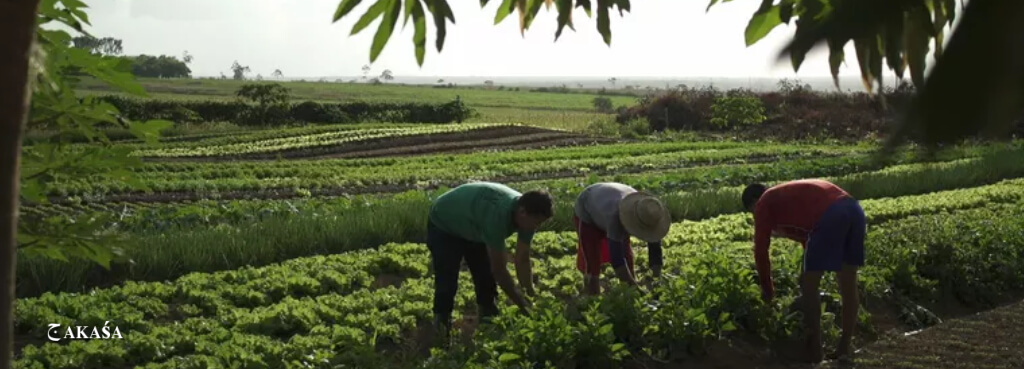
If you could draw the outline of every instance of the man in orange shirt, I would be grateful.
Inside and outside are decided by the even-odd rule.
[[[841,358],[850,353],[851,341],[856,325],[859,306],[857,286],[857,271],[865,262],[864,244],[866,233],[866,221],[863,209],[856,200],[845,191],[832,183],[822,180],[798,180],[780,184],[770,188],[758,183],[749,185],[743,192],[742,199],[744,207],[753,213],[755,225],[754,242],[755,261],[764,299],[769,302],[774,297],[769,250],[771,236],[781,236],[800,242],[804,250],[803,270],[800,281],[802,298],[804,303],[804,323],[808,331],[807,343],[811,362],[820,362],[823,358],[821,342],[819,285],[824,271],[838,272],[842,307],[842,334],[837,350],[833,356]]]

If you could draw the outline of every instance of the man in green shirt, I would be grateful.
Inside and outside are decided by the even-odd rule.
[[[515,252],[514,263],[520,284],[529,294],[533,292],[529,250],[534,232],[545,221],[553,215],[551,196],[544,191],[532,191],[522,194],[502,184],[486,182],[473,182],[456,187],[434,200],[429,213],[427,244],[430,251],[434,270],[434,302],[433,309],[435,324],[446,333],[450,330],[459,273],[462,261],[466,261],[473,280],[480,318],[489,318],[499,313],[496,302],[498,285],[520,309],[529,310],[530,304],[516,286],[506,266],[506,238],[517,232],[518,243]]]

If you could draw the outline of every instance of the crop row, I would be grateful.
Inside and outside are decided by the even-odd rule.
[[[248,129],[225,132],[201,133],[196,133],[185,135],[165,137],[161,137],[159,147],[167,149],[177,149],[210,146],[226,145],[320,134],[334,132],[341,132],[388,128],[398,129],[402,128],[427,127],[421,124],[407,123],[360,123],[358,124],[344,124],[316,125],[297,127],[281,127],[273,129]],[[144,149],[153,147],[136,138],[135,140],[118,141],[119,145],[140,149]]]
[[[575,189],[600,181],[616,181],[652,192],[661,193],[683,190],[696,190],[713,186],[736,185],[756,180],[772,180],[813,176],[839,175],[882,168],[884,163],[872,161],[862,155],[840,156],[761,163],[712,165],[670,170],[616,175],[592,175],[582,178],[552,179],[509,183],[516,188],[546,188],[555,196],[570,199]],[[205,199],[195,201],[189,200],[165,204],[146,202],[96,202],[80,201],[22,206],[23,214],[35,216],[74,216],[96,212],[116,213],[124,225],[133,227],[138,224],[190,222],[195,221],[218,222],[220,218],[236,218],[243,217],[245,221],[252,221],[251,216],[267,216],[275,214],[306,212],[324,209],[340,202],[347,202],[344,198],[303,197],[288,200],[252,199],[218,200]],[[379,196],[364,195],[364,201],[377,202]],[[897,162],[915,162],[917,158],[898,158]]]
[[[514,126],[482,123],[472,123],[451,125],[429,125],[413,127],[387,128],[377,128],[353,130],[338,130],[304,135],[265,139],[239,143],[204,145],[190,145],[186,147],[165,147],[150,149],[142,149],[135,151],[131,155],[145,157],[187,157],[220,156],[273,152],[300,149],[309,149],[327,146],[332,146],[382,138],[394,138],[407,136],[462,132],[489,127]]]
[[[815,149],[836,146],[812,145],[785,145],[758,143],[726,142],[656,142],[654,143],[628,143],[594,146],[568,147],[543,150],[532,150],[476,153],[472,155],[457,155],[443,154],[408,157],[402,157],[338,160],[300,160],[283,162],[271,161],[253,161],[206,163],[194,162],[171,162],[146,164],[144,168],[149,171],[170,172],[188,172],[205,168],[255,169],[266,168],[277,169],[288,168],[300,164],[306,166],[318,166],[327,169],[335,169],[400,165],[417,166],[425,167],[438,165],[475,163],[485,165],[526,163],[556,160],[575,160],[591,158],[607,159],[616,157],[704,150],[720,150],[744,148],[753,149],[804,147]],[[866,150],[867,146],[860,147]]]
[[[395,362],[402,345],[415,345],[416,327],[430,317],[431,285],[428,253],[422,244],[388,244],[377,249],[297,259],[265,267],[186,275],[173,282],[134,282],[85,294],[52,294],[17,301],[15,330],[20,337],[44,338],[49,325],[101,327],[107,322],[127,334],[120,340],[75,340],[65,344],[28,345],[18,354],[17,368],[100,368],[138,366],[146,368],[235,367],[295,368],[372,367],[403,367],[412,363]],[[540,292],[535,313],[528,317],[517,317],[510,308],[490,327],[483,327],[477,349],[440,356],[430,366],[507,368],[547,361],[569,368],[590,356],[589,367],[619,361],[626,341],[635,355],[640,347],[662,358],[699,349],[735,329],[775,340],[788,338],[795,322],[782,312],[795,292],[799,247],[789,241],[778,241],[772,251],[779,297],[773,306],[760,303],[749,248],[750,214],[734,214],[706,221],[675,223],[666,241],[666,281],[651,288],[653,294],[639,298],[614,292],[597,301],[561,299],[576,294],[579,276],[574,267],[574,235],[568,232],[539,234],[536,239],[535,282]],[[886,290],[921,300],[947,293],[978,306],[1024,282],[1024,238],[1024,205],[1017,190],[1014,202],[948,213],[928,202],[956,203],[965,197],[954,192],[880,201],[862,201],[869,216],[868,265],[862,272],[862,286],[870,296],[886,297]],[[469,274],[462,272],[456,311],[469,314],[472,299]],[[834,323],[826,313],[824,325],[834,332]],[[645,253],[637,252],[639,265],[646,265]],[[825,283],[822,287],[834,293],[834,283]],[[1002,191],[979,188],[978,193]]]
[[[838,176],[884,168],[888,164],[913,164],[923,160],[946,160],[972,157],[978,155],[994,158],[986,161],[971,160],[946,163],[947,167],[920,164],[896,168],[915,173],[922,169],[947,171],[976,165],[975,172],[985,171],[995,174],[995,179],[1010,178],[1020,171],[1006,164],[1024,158],[1024,152],[987,150],[976,148],[972,150],[957,150],[941,153],[934,157],[919,157],[907,154],[897,155],[888,163],[873,160],[863,155],[854,155],[758,163],[711,165],[664,171],[645,172],[636,174],[592,175],[582,178],[555,179],[510,183],[514,187],[523,189],[544,188],[553,194],[559,203],[570,203],[581,187],[600,181],[617,181],[657,194],[705,190],[715,187],[741,185],[755,181],[773,181],[796,178]],[[167,229],[176,226],[191,228],[197,226],[224,223],[250,223],[271,216],[305,213],[345,213],[351,200],[375,204],[388,201],[380,196],[362,196],[358,198],[313,198],[303,197],[286,200],[259,199],[255,200],[212,200],[186,201],[164,204],[144,202],[72,202],[22,206],[22,214],[37,218],[54,216],[89,217],[98,212],[115,214],[121,229]],[[688,219],[698,219],[708,214],[687,211]],[[981,183],[964,183],[976,185]]]
[[[222,215],[215,207],[188,207],[149,212],[153,216],[118,220],[117,229],[131,229],[138,238],[131,239],[124,245],[135,262],[131,265],[116,265],[111,272],[83,265],[19,258],[19,293],[30,294],[53,290],[79,290],[86,286],[107,284],[113,281],[132,279],[162,280],[193,271],[212,271],[236,268],[243,265],[264,265],[289,258],[358,249],[390,242],[422,242],[426,215],[431,200],[439,191],[431,193],[409,192],[375,200],[367,197],[344,198],[298,203],[282,202],[278,211],[268,210],[272,205],[266,202],[253,202],[246,212],[233,210]],[[991,184],[1004,179],[1024,176],[1018,160],[1024,153],[1018,153],[933,164],[915,164],[901,165],[874,172],[865,172],[830,178],[858,198],[867,199],[910,195]],[[739,197],[743,187],[739,185],[684,192],[669,190],[657,194],[668,204],[674,220],[699,219],[741,211]],[[580,187],[566,187],[556,192],[555,214],[561,214],[545,223],[544,230],[571,230],[572,203]],[[197,249],[196,244],[211,245]],[[91,217],[77,221],[91,221]]]
[[[610,158],[587,158],[522,162],[503,164],[468,159],[454,160],[443,165],[397,160],[392,165],[354,166],[344,161],[315,162],[311,161],[290,161],[287,166],[268,165],[264,167],[253,167],[247,164],[220,163],[194,167],[192,171],[138,171],[138,180],[154,192],[178,192],[249,191],[271,189],[300,189],[311,190],[328,189],[358,192],[392,192],[393,189],[379,187],[399,186],[398,190],[413,188],[426,188],[477,179],[486,179],[510,182],[523,180],[586,175],[592,173],[612,173],[635,172],[733,162],[740,163],[756,160],[772,161],[782,158],[808,158],[845,155],[857,152],[850,148],[834,149],[811,147],[766,147],[684,151]],[[134,184],[118,181],[98,181],[87,178],[76,178],[49,184],[48,192],[55,196],[88,195],[137,192],[143,189]]]

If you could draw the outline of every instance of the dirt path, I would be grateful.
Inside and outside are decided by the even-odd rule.
[[[1024,300],[992,310],[961,318],[947,320],[940,324],[916,333],[877,342],[862,349],[856,356],[853,364],[831,364],[818,366],[819,368],[894,369],[947,369],[974,368],[983,369],[1024,368]]]

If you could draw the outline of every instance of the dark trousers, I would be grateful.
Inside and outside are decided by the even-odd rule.
[[[458,281],[462,260],[466,261],[473,280],[479,317],[483,318],[497,315],[499,311],[496,303],[497,293],[497,286],[491,271],[488,252],[484,244],[470,241],[448,233],[438,228],[428,220],[427,244],[431,254],[431,261],[434,271],[434,290],[433,312],[436,319],[443,323],[450,324],[453,309],[458,286]]]

